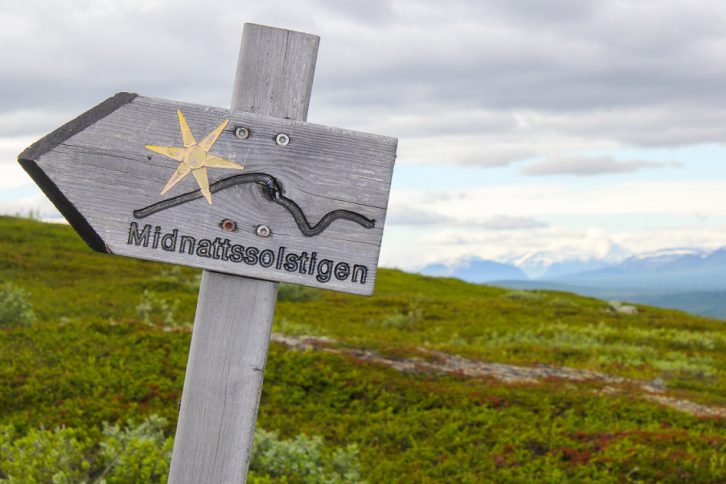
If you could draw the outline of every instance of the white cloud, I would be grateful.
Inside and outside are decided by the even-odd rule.
[[[716,0],[625,1],[599,0],[385,1],[360,2],[323,0],[258,2],[181,0],[6,0],[0,8],[0,45],[13,46],[0,51],[0,189],[22,193],[29,180],[14,160],[19,152],[34,140],[116,92],[121,90],[224,107],[229,101],[243,21],[313,32],[322,37],[310,114],[310,121],[400,137],[398,163],[500,167],[523,161],[546,160],[526,166],[522,172],[599,173],[628,173],[662,165],[664,161],[635,157],[620,161],[612,152],[634,147],[686,147],[705,143],[726,144],[726,63],[726,3]],[[634,251],[655,244],[725,245],[724,231],[718,223],[725,215],[723,172],[712,174],[711,181],[591,184],[584,188],[524,181],[512,169],[506,184],[494,178],[490,186],[452,192],[394,191],[382,260],[390,264],[412,264],[467,255],[502,257],[529,251],[558,251],[562,254],[599,254],[622,246]],[[669,227],[621,230],[598,218],[617,216],[672,218]],[[53,210],[39,197],[2,202],[1,210],[22,212],[31,207]],[[567,224],[563,217],[591,217],[591,229]],[[702,226],[689,225],[696,213]],[[581,155],[601,152],[599,159]]]
[[[626,254],[644,252],[677,246],[714,247],[726,246],[726,206],[723,202],[723,195],[726,191],[726,181],[705,182],[654,182],[622,183],[594,189],[547,184],[520,186],[481,187],[454,194],[410,190],[394,193],[394,199],[407,201],[433,213],[448,214],[457,222],[429,227],[425,230],[387,230],[381,258],[384,264],[413,269],[438,261],[450,262],[473,256],[506,261],[518,260],[528,254],[543,253],[555,260],[621,257]],[[562,222],[552,223],[547,220],[590,220],[585,227],[569,226]],[[648,222],[656,217],[666,222],[658,225]],[[669,219],[680,220],[669,224]]]
[[[657,162],[641,160],[616,160],[611,156],[590,157],[586,156],[576,156],[574,157],[559,157],[547,159],[525,166],[519,171],[524,175],[534,176],[559,175],[591,176],[604,174],[629,173],[650,168],[658,168],[682,166],[679,162]]]
[[[547,226],[523,230],[510,230],[506,231],[445,228],[408,237],[406,244],[399,244],[387,235],[381,256],[382,264],[411,270],[415,270],[434,262],[444,262],[449,264],[474,256],[486,259],[505,261],[514,261],[521,258],[523,254],[553,253],[565,259],[585,257],[607,257],[612,252],[617,252],[621,250],[613,240],[601,230],[594,227],[584,231],[571,229],[561,226]]]
[[[692,224],[687,225],[658,227],[641,231],[631,231],[613,235],[613,239],[619,243],[634,248],[634,252],[642,253],[647,252],[654,252],[665,248],[682,247],[691,247],[713,249],[725,247],[726,235],[726,222],[715,225]]]
[[[386,224],[391,225],[412,225],[416,226],[425,225],[444,224],[453,220],[448,216],[425,210],[403,203],[396,203],[394,204],[389,204],[386,220]]]
[[[228,103],[241,25],[246,20],[318,33],[322,38],[313,108],[335,113],[347,112],[354,124],[358,109],[373,112],[382,120],[423,114],[432,128],[441,119],[442,134],[451,134],[448,121],[459,112],[466,131],[492,132],[491,119],[512,119],[512,113],[523,111],[577,119],[580,125],[596,128],[598,117],[633,118],[648,132],[657,133],[659,128],[690,142],[722,141],[707,126],[716,113],[721,118],[726,94],[720,89],[726,70],[721,61],[726,47],[726,7],[719,1],[622,2],[591,0],[576,2],[533,1],[369,2],[363,8],[356,2],[319,1],[246,3],[227,0],[206,4],[192,0],[102,2],[86,0],[44,1],[8,1],[0,13],[0,41],[15,48],[0,51],[0,60],[6,68],[0,76],[5,110],[62,108],[71,114],[119,90],[137,90],[141,93],[222,105]],[[620,142],[629,140],[628,131],[613,124],[605,136]],[[643,118],[632,117],[636,110],[654,113]],[[189,24],[202,34],[189,36]],[[424,127],[416,136],[431,135]]]
[[[529,229],[542,228],[548,225],[531,217],[519,216],[498,215],[500,214],[478,220],[474,219],[469,222],[470,224],[475,225],[482,229],[495,231],[514,230],[525,230]]]
[[[726,223],[716,226],[689,225],[672,227],[661,227],[644,230],[627,230],[611,232],[596,226],[581,230],[572,229],[559,225],[520,231],[482,231],[447,229],[417,234],[398,234],[393,230],[386,234],[381,256],[381,265],[416,270],[435,262],[453,263],[460,260],[473,257],[516,263],[524,260],[529,256],[535,256],[554,262],[558,261],[599,259],[622,260],[625,256],[638,253],[650,252],[673,247],[699,247],[712,249],[723,247],[726,239]]]
[[[29,138],[21,137],[0,138],[0,189],[7,189],[20,187],[24,185],[32,184],[32,180],[25,172],[16,160],[18,155],[22,152],[23,149],[30,145],[33,140]]]
[[[443,197],[439,200],[429,201],[429,192],[399,191],[395,196],[418,202],[423,207],[443,213],[455,214],[463,220],[501,214],[504,208],[506,215],[541,218],[545,216],[622,215],[674,214],[689,215],[696,213],[703,215],[726,216],[726,205],[723,201],[726,190],[726,181],[695,181],[691,182],[626,182],[594,188],[590,187],[568,187],[555,184],[495,186],[468,189],[462,196],[454,198]]]
[[[31,215],[44,220],[55,221],[63,220],[63,218],[53,204],[41,192],[33,195],[11,200],[6,200],[0,199],[0,214],[4,215],[25,216]]]

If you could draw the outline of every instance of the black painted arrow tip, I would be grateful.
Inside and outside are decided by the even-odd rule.
[[[45,136],[25,149],[18,157],[18,162],[83,239],[93,250],[100,252],[109,252],[105,243],[84,217],[37,164],[38,159],[74,135],[79,133],[94,123],[134,100],[138,95],[133,93],[121,92],[111,97]]]

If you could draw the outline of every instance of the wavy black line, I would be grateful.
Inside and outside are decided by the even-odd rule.
[[[248,173],[233,176],[217,181],[209,186],[210,192],[215,193],[241,184],[254,183],[262,186],[266,195],[274,202],[284,207],[290,212],[302,234],[309,237],[319,235],[333,222],[338,219],[349,220],[358,224],[367,229],[375,227],[375,220],[366,217],[358,213],[347,210],[334,210],[324,215],[315,225],[311,226],[301,208],[292,200],[284,196],[278,180],[270,175],[262,173]],[[200,190],[195,190],[134,211],[134,218],[141,219],[175,206],[181,205],[204,197]]]

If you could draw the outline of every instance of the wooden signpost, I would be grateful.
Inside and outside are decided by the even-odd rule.
[[[170,472],[169,482],[227,483],[245,481],[277,290],[275,280],[366,295],[373,292],[397,141],[391,138],[305,123],[319,41],[318,36],[248,24],[244,29],[231,110],[143,97],[128,93],[118,93],[32,145],[18,157],[21,164],[93,250],[128,256],[204,268]]]

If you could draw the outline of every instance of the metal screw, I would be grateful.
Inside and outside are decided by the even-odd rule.
[[[289,144],[290,139],[288,135],[284,133],[279,133],[275,138],[276,143],[280,146],[285,146]]]
[[[256,227],[256,234],[261,237],[265,238],[270,236],[271,234],[271,230],[268,226],[263,224]]]
[[[234,132],[236,137],[243,140],[248,138],[250,134],[250,130],[248,128],[244,127],[236,127]]]
[[[237,226],[236,222],[230,219],[223,219],[220,225],[223,230],[228,232],[232,232],[236,230]]]

